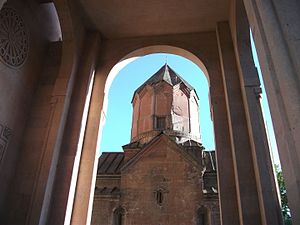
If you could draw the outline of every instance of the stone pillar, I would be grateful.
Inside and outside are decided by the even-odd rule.
[[[70,107],[68,117],[62,142],[61,150],[57,166],[53,191],[52,196],[50,209],[47,224],[68,224],[68,219],[67,210],[68,204],[72,204],[72,200],[74,196],[75,187],[71,184],[76,180],[78,173],[78,160],[80,159],[81,151],[81,147],[79,141],[80,131],[86,126],[82,122],[84,109],[87,98],[88,89],[95,66],[96,56],[97,58],[100,37],[99,37],[98,33],[88,33],[84,43],[83,53],[80,58],[79,69],[75,79],[75,83],[70,103]]]
[[[254,224],[259,225],[263,224],[260,208],[255,174],[255,170],[252,155],[251,143],[250,143],[245,112],[240,85],[239,75],[238,73],[235,56],[230,30],[227,22],[222,22],[217,24],[217,34],[219,51],[225,95],[229,125],[229,132],[233,157],[235,174],[239,212],[240,225],[252,225]]]
[[[220,208],[220,213],[222,225],[239,225],[239,216],[237,197],[237,193],[234,172],[234,166],[230,140],[229,133],[229,128],[228,115],[226,109],[226,105],[223,85],[221,71],[219,70],[211,70],[211,68],[208,72],[210,76],[210,84],[211,86],[210,91],[214,129],[215,136],[216,148],[218,180],[218,188]],[[220,64],[216,63],[217,67]]]
[[[300,130],[300,46],[300,2],[296,0],[283,1],[277,0],[267,0],[263,1],[255,0],[244,0],[246,10],[258,53],[264,81],[267,92],[277,140],[279,153],[286,185],[290,209],[291,207],[293,224],[300,224],[300,140],[299,136]]]
[[[263,219],[262,220],[264,224],[277,225],[282,224],[282,219],[281,212],[273,170],[268,141],[266,134],[264,121],[261,108],[260,99],[261,90],[259,78],[253,60],[251,48],[249,25],[242,0],[236,1],[236,12],[235,35],[235,41],[234,46],[240,79],[242,93],[244,100],[245,109],[248,125],[248,129],[252,148],[252,152],[257,182],[257,186],[259,194],[260,207]]]
[[[102,117],[103,111],[101,111],[103,105],[104,97],[104,88],[106,80],[108,74],[98,69],[95,73],[95,77],[89,110],[88,114],[87,123],[81,157],[80,162],[75,194],[71,220],[71,225],[81,225],[90,224],[91,218],[93,198],[94,196],[94,191],[98,161],[98,157],[97,151],[99,151],[98,141],[98,137],[100,125],[100,119],[104,117]]]

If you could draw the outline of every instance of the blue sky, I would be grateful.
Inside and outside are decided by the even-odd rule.
[[[195,88],[200,100],[200,126],[202,139],[202,143],[207,150],[211,150],[215,149],[213,130],[213,126],[210,115],[208,92],[208,85],[206,77],[197,65],[190,61],[180,56],[168,54],[153,54],[138,58],[127,65],[121,70],[113,81],[108,93],[108,105],[106,122],[103,130],[100,148],[100,152],[122,151],[122,146],[130,142],[130,138],[132,117],[132,107],[131,102],[132,96],[135,90],[167,62],[169,66],[175,70],[179,74]],[[267,99],[262,81],[262,87],[263,91],[262,98],[262,103],[268,131],[270,139],[271,147],[274,153],[275,162],[279,165],[279,160],[277,154],[277,148],[273,130],[271,118],[268,107]],[[261,78],[261,74],[256,53],[254,50],[254,60],[260,76]]]

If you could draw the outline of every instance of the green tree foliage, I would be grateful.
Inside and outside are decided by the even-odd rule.
[[[276,174],[279,188],[281,200],[282,216],[283,214],[284,224],[287,225],[292,225],[291,216],[290,210],[288,206],[288,202],[287,193],[283,176],[282,172],[279,166],[277,165],[275,165]]]

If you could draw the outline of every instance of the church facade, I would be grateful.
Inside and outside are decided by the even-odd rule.
[[[215,155],[214,151],[205,151],[200,140],[200,132],[198,106],[198,98],[195,90],[166,64],[135,91],[133,98],[133,117],[131,135],[131,142],[123,147],[124,152],[104,152],[99,159],[92,217],[92,224],[109,225],[154,225],[158,224],[165,225],[220,225]]]

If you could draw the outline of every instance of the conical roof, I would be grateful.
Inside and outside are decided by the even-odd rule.
[[[153,75],[146,81],[135,91],[134,95],[141,90],[147,85],[151,85],[164,81],[171,85],[172,86],[174,86],[180,83],[184,83],[187,88],[191,91],[192,90],[194,90],[194,88],[178,74],[167,64],[165,64]]]

